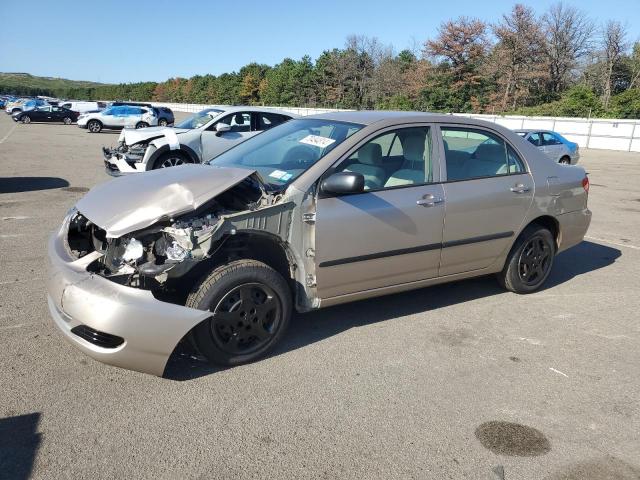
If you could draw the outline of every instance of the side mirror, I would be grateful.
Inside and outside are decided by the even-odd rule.
[[[322,191],[327,193],[340,195],[345,194],[360,193],[364,191],[365,182],[363,174],[352,172],[337,172],[322,181],[321,188]]]
[[[225,132],[229,132],[231,130],[231,126],[227,124],[223,123],[220,123],[216,124],[216,135],[218,136]]]

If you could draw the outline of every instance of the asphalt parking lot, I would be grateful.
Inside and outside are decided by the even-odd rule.
[[[593,221],[586,242],[558,256],[546,289],[525,297],[502,291],[492,278],[476,279],[323,310],[296,317],[284,343],[268,358],[253,364],[222,370],[207,366],[184,351],[176,352],[164,379],[99,364],[66,343],[50,322],[45,296],[46,238],[85,190],[110,178],[103,171],[100,147],[116,143],[117,133],[90,134],[74,126],[38,124],[17,125],[3,112],[0,117],[0,478],[309,478],[630,479],[640,479],[640,154],[583,149],[581,163],[590,172]]]

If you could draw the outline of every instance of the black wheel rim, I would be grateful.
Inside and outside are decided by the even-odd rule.
[[[273,290],[267,286],[259,283],[246,283],[238,286],[229,291],[220,301],[213,311],[213,317],[210,322],[210,329],[213,339],[221,349],[230,354],[249,354],[262,348],[269,343],[277,332],[281,323],[282,309],[280,300]]]
[[[534,286],[540,284],[546,277],[550,269],[552,258],[552,248],[542,236],[536,236],[528,240],[525,244],[520,254],[518,266],[519,279],[528,286]]]

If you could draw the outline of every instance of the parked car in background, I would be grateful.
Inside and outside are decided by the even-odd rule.
[[[65,102],[60,102],[60,106],[80,113],[86,113],[93,110],[99,110],[104,109],[106,105],[102,102],[80,101],[63,101]]]
[[[570,141],[557,132],[546,130],[515,130],[516,133],[528,141],[546,154],[551,159],[559,163],[576,165],[580,157],[578,144]]]
[[[20,101],[10,104],[6,109],[7,113],[12,115],[19,112],[32,110],[37,107],[47,105],[47,102],[41,99],[21,99]]]
[[[167,126],[173,126],[175,120],[173,111],[167,107],[156,107],[149,103],[137,102],[131,102],[117,101],[110,104],[113,106],[120,106],[124,105],[141,106],[153,109],[156,114],[158,118],[158,126],[166,127]]]
[[[174,112],[168,107],[153,107],[158,117],[158,126],[173,126],[175,122]]]
[[[17,112],[13,114],[12,118],[17,121],[27,124],[33,122],[61,122],[68,125],[76,121],[79,115],[79,113],[62,107],[47,105],[23,112]]]
[[[474,119],[445,115],[398,112],[359,111],[330,113],[294,119],[243,142],[204,165],[188,165],[126,177],[94,187],[66,217],[49,242],[48,306],[56,325],[69,342],[97,361],[161,376],[171,354],[180,340],[187,339],[211,362],[230,367],[260,358],[282,340],[293,313],[474,277],[495,274],[505,289],[522,295],[540,290],[549,276],[556,254],[582,242],[592,216],[587,206],[589,182],[583,167],[568,168],[549,161],[544,154],[503,126]]]
[[[297,116],[296,115],[275,110],[244,106],[211,108],[198,112],[172,128],[151,128],[141,131],[123,130],[119,138],[118,146],[114,148],[103,148],[107,173],[114,176],[180,165],[186,163],[200,163],[210,160],[223,152],[257,134]]]
[[[16,112],[18,112],[22,110],[22,105],[26,100],[27,99],[17,98],[7,102],[5,106],[5,112],[10,115],[11,115]]]
[[[132,128],[139,129],[157,125],[157,118],[154,111],[150,108],[142,107],[121,105],[123,106],[113,106],[98,112],[81,114],[78,118],[77,122],[79,127],[87,129],[92,133],[98,133],[104,129],[117,129]]]

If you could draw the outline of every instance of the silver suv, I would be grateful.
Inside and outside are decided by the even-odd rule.
[[[152,108],[148,107],[132,106],[123,105],[121,106],[113,106],[97,112],[89,112],[81,114],[78,118],[77,123],[78,127],[86,129],[92,133],[98,133],[104,129],[119,129],[132,128],[139,129],[157,125],[158,118]]]
[[[190,163],[201,163],[213,158],[241,142],[297,116],[293,114],[263,108],[245,107],[222,107],[205,109],[193,115],[171,128],[150,128],[143,131],[122,130],[117,147],[113,148],[103,148],[106,172],[113,176],[164,168]]]
[[[540,289],[550,273],[555,254],[581,242],[592,218],[587,206],[589,181],[583,168],[559,166],[514,132],[489,122],[446,115],[374,111],[333,113],[291,120],[232,148],[205,165],[187,165],[117,179],[95,187],[77,203],[49,242],[49,256],[52,267],[48,283],[48,301],[51,314],[66,338],[89,356],[109,364],[160,375],[178,342],[185,337],[212,362],[230,366],[252,361],[267,353],[282,339],[294,309],[300,312],[481,275],[495,275],[506,289],[523,295]]]

